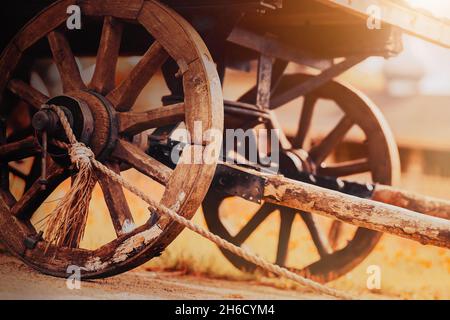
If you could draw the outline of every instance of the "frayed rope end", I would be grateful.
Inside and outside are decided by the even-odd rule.
[[[52,214],[47,225],[47,236],[49,245],[52,243],[58,246],[73,247],[71,248],[79,247],[86,226],[90,200],[92,196],[92,191],[96,182],[96,177],[92,167],[91,160],[94,156],[93,152],[81,142],[70,145],[69,154],[71,161],[78,170],[69,192],[62,199]]]

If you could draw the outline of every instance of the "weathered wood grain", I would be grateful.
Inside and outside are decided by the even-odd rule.
[[[375,188],[372,199],[378,201],[407,209],[424,214],[444,219],[450,220],[450,201],[439,199],[433,197],[416,194],[412,192],[409,192],[388,186],[378,185]]]
[[[278,176],[269,176],[264,191],[264,199],[270,202],[340,220],[358,226],[403,237],[417,241],[423,244],[428,244],[446,248],[450,248],[450,221],[443,219],[425,215],[409,210],[370,200],[363,199],[307,184]]]

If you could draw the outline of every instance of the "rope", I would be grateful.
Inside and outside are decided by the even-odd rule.
[[[204,237],[223,248],[270,272],[291,280],[311,289],[316,292],[342,299],[354,299],[353,296],[303,277],[285,268],[269,262],[246,249],[237,246],[226,240],[199,226],[163,205],[158,203],[128,181],[105,166],[96,160],[90,149],[83,144],[78,142],[63,111],[54,105],[49,107],[56,112],[59,117],[63,127],[71,144],[70,149],[71,160],[75,165],[80,166],[80,164],[90,162],[92,166],[139,197],[149,205],[151,209],[163,214],[192,231]]]
[[[47,232],[49,240],[47,250],[52,242],[60,246],[66,246],[74,248],[79,247],[82,238],[86,227],[90,200],[92,195],[92,191],[96,182],[96,178],[92,168],[91,158],[94,158],[94,153],[82,143],[78,142],[63,111],[59,108],[55,106],[49,106],[45,108],[55,111],[60,119],[62,124],[70,143],[68,150],[71,162],[75,165],[78,171],[74,179],[70,190],[59,203],[47,222]],[[59,144],[64,146],[64,143]]]

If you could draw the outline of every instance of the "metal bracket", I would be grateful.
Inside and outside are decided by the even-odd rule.
[[[217,191],[234,196],[238,196],[245,199],[259,204],[262,201],[264,193],[264,186],[267,178],[249,173],[243,170],[239,170],[224,164],[218,164],[211,187],[212,188]]]

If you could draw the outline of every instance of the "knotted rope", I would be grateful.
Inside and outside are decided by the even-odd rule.
[[[84,177],[91,180],[94,175],[91,170],[95,168],[136,195],[148,204],[151,209],[166,216],[194,232],[206,238],[221,247],[228,250],[238,256],[270,272],[291,280],[311,289],[316,292],[342,299],[354,299],[354,297],[338,290],[323,285],[292,272],[285,268],[269,262],[246,249],[237,246],[226,240],[199,226],[163,205],[159,204],[131,183],[96,160],[91,150],[82,143],[77,142],[69,123],[63,111],[54,105],[50,108],[57,113],[70,142],[69,152],[72,162],[81,170],[91,171],[88,173],[78,174],[77,179]],[[76,200],[85,202],[81,198],[91,198],[86,194],[82,194],[76,189],[74,184],[72,187],[74,193],[81,197]],[[90,186],[90,180],[84,184]]]
[[[78,247],[83,236],[87,221],[89,205],[96,180],[91,161],[94,157],[93,152],[82,143],[78,142],[63,111],[59,108],[55,106],[48,106],[48,108],[54,111],[61,120],[63,127],[69,141],[68,150],[71,162],[75,165],[78,171],[72,182],[71,189],[62,199],[50,217],[47,226],[47,236],[49,240],[49,245],[53,243],[59,246]]]

